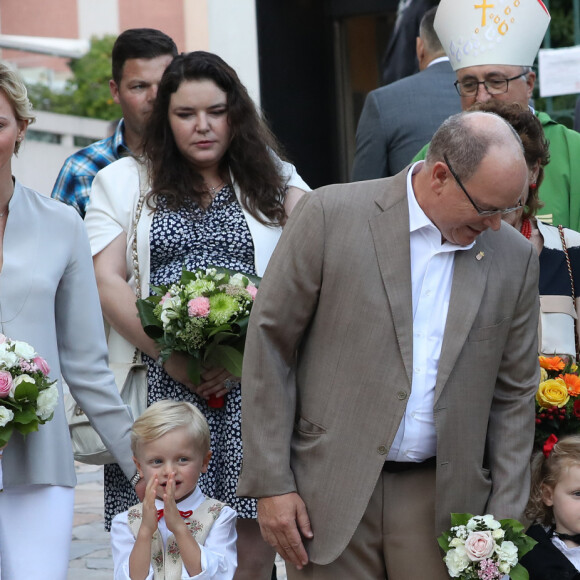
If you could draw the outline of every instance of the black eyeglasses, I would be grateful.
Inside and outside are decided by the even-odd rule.
[[[495,78],[478,81],[474,79],[469,79],[463,82],[455,81],[454,85],[459,95],[463,97],[469,97],[477,95],[479,89],[479,85],[484,85],[484,86],[489,95],[504,94],[508,92],[509,82],[526,76],[529,73],[523,73],[510,78]]]
[[[453,169],[450,164],[446,154],[442,155],[450,172],[461,189],[477,212],[479,216],[484,217],[489,216],[493,216],[498,214],[505,215],[522,208],[522,199],[520,198],[517,205],[513,207],[503,209],[485,210],[481,209],[474,201],[465,188],[458,176]]]

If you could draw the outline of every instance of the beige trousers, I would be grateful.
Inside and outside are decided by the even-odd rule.
[[[366,511],[348,546],[338,559],[327,565],[310,564],[299,572],[290,564],[286,565],[288,580],[450,580],[436,539],[435,524],[435,466],[398,473],[382,472]]]

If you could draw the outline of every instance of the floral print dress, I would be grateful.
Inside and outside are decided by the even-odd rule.
[[[255,276],[253,242],[241,207],[231,187],[227,184],[204,210],[195,205],[175,211],[166,209],[163,199],[159,200],[150,231],[150,283],[154,285],[174,283],[179,280],[183,267],[190,271],[211,266],[225,267]],[[205,495],[228,504],[243,518],[256,518],[256,500],[235,497],[242,459],[241,426],[241,390],[239,382],[226,396],[224,407],[216,409],[208,406],[206,401],[175,381],[149,357],[142,355],[148,369],[148,405],[160,400],[167,399],[191,402],[202,411],[208,422],[211,434],[212,456],[207,473],[201,475],[198,486]],[[117,464],[105,466],[105,526],[109,529],[113,517],[140,501]]]

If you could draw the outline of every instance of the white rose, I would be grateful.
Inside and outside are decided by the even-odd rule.
[[[7,425],[14,417],[14,415],[13,411],[3,406],[0,406],[0,427],[3,427]]]
[[[480,522],[480,516],[475,516],[469,520],[465,526],[467,530],[471,531],[475,530],[475,529]]]
[[[236,273],[234,276],[230,277],[230,281],[229,283],[234,286],[239,286],[237,287],[245,288],[247,284],[244,284],[244,276],[240,273]]]
[[[492,536],[495,540],[499,540],[503,538],[505,536],[505,532],[503,529],[499,528],[498,529],[494,529],[492,532]]]
[[[451,577],[455,578],[460,577],[461,574],[471,563],[468,558],[463,547],[458,547],[448,551],[444,559]]]
[[[512,568],[512,566],[511,566],[505,562],[500,562],[498,566],[498,569],[501,573],[505,574],[509,574]]]
[[[5,344],[1,344],[0,347],[0,364],[4,364],[8,368],[15,366],[18,362],[19,358],[15,353],[6,349]]]
[[[495,551],[500,561],[507,564],[511,567],[515,567],[518,561],[518,550],[514,543],[510,541],[505,541],[496,547]]]
[[[170,319],[174,319],[179,318],[179,310],[181,306],[181,300],[178,296],[174,296],[166,299],[162,305],[162,312],[166,313],[166,317]]]
[[[464,539],[456,537],[451,540],[449,544],[452,548],[460,547],[464,546],[465,542]]]
[[[25,342],[21,341],[13,341],[14,348],[14,352],[18,357],[23,358],[27,360],[31,360],[36,354],[36,352],[32,346]]]
[[[22,374],[13,379],[12,387],[10,391],[10,397],[14,397],[14,393],[16,389],[21,383],[26,382],[35,385],[35,381],[30,375],[26,374]]]
[[[37,401],[37,406],[36,415],[42,420],[46,420],[51,416],[55,409],[57,404],[59,395],[57,386],[54,384],[39,393]]]
[[[493,530],[495,530],[501,528],[501,525],[499,521],[495,520],[493,516],[489,514],[486,514],[481,518],[488,529]]]

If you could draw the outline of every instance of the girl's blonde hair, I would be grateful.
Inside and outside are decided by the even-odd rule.
[[[561,478],[565,470],[574,465],[580,466],[580,435],[569,435],[556,442],[547,459],[542,451],[538,451],[532,458],[532,474],[530,495],[525,513],[527,518],[534,522],[549,526],[555,523],[552,506],[546,506],[543,500],[544,487],[554,488]]]
[[[168,400],[162,400],[151,405],[133,424],[131,435],[131,445],[133,454],[137,455],[140,443],[146,443],[156,440],[174,429],[185,427],[191,436],[193,443],[199,452],[204,455],[210,450],[210,431],[206,420],[202,413],[191,403]]]

